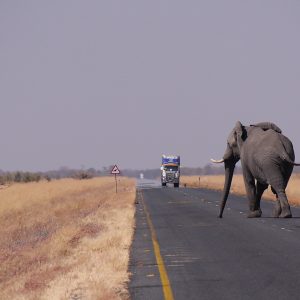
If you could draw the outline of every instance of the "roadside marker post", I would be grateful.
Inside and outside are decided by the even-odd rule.
[[[114,165],[114,166],[111,171],[111,174],[115,175],[116,190],[116,195],[117,193],[117,175],[119,175],[121,173],[117,166],[118,165]]]

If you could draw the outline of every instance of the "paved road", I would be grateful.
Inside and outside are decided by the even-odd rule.
[[[145,181],[138,184],[136,222],[136,228],[134,240],[131,252],[130,271],[132,275],[129,287],[132,299],[182,299],[186,300],[201,299],[300,299],[300,209],[292,207],[293,219],[278,219],[270,218],[273,205],[265,200],[262,204],[263,217],[258,219],[247,219],[247,200],[243,197],[231,196],[228,200],[223,219],[217,218],[219,207],[220,193],[201,189],[174,188],[170,187],[160,188],[158,184]]]

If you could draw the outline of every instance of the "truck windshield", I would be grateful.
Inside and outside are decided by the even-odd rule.
[[[165,166],[165,170],[168,171],[178,171],[178,166]]]

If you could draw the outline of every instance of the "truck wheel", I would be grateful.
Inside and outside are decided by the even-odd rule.
[[[174,183],[174,188],[178,188],[179,187],[179,183]]]
[[[162,183],[162,186],[166,186],[166,183]]]

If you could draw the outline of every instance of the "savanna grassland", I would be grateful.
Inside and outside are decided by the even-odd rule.
[[[208,175],[204,176],[200,176],[200,182],[199,180],[199,176],[181,176],[181,185],[186,184],[187,187],[198,187],[217,190],[223,190],[225,178],[223,175]],[[287,189],[287,194],[290,204],[295,205],[300,205],[300,174],[293,174],[289,182]],[[242,175],[234,175],[233,178],[231,188],[231,193],[242,195],[246,194],[243,177]],[[276,199],[270,188],[266,190],[263,196],[265,199],[274,200]]]
[[[128,299],[126,284],[129,278],[127,270],[129,258],[129,250],[133,234],[134,222],[135,181],[120,177],[117,196],[115,192],[115,185],[114,178],[99,178],[84,180],[65,179],[56,181],[22,184],[15,184],[0,191],[0,299]]]

